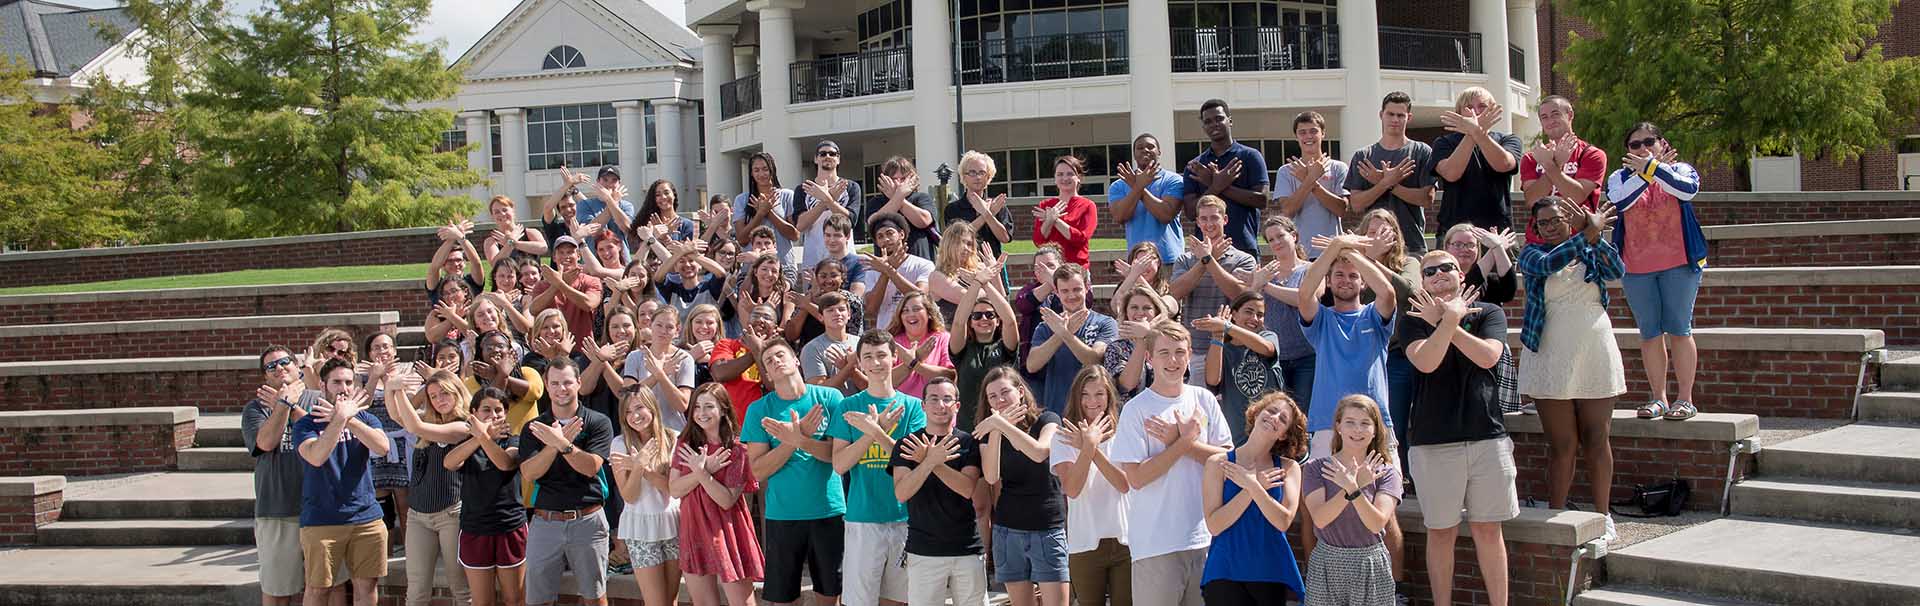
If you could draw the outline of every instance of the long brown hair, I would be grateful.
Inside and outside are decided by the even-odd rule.
[[[1250,434],[1258,416],[1268,408],[1279,406],[1286,407],[1289,420],[1281,437],[1272,445],[1271,455],[1297,460],[1301,458],[1307,453],[1309,442],[1304,413],[1290,395],[1283,390],[1276,390],[1262,396],[1247,407],[1245,415],[1245,423]]]
[[[913,291],[902,298],[888,327],[887,332],[896,336],[905,334],[905,326],[902,319],[904,310],[908,303],[919,298],[925,308],[928,319],[928,332],[929,336],[946,330],[942,312],[931,297],[924,291]]]
[[[1065,419],[1077,424],[1087,422],[1082,404],[1084,389],[1088,383],[1099,382],[1103,388],[1108,399],[1106,416],[1117,420],[1122,404],[1119,398],[1113,378],[1106,370],[1104,366],[1096,365],[1087,365],[1082,368],[1072,381],[1067,402]]]
[[[1383,208],[1376,208],[1364,214],[1361,220],[1359,226],[1363,235],[1371,230],[1372,221],[1382,221],[1393,230],[1397,237],[1395,243],[1384,253],[1384,257],[1375,260],[1384,264],[1391,273],[1400,273],[1406,265],[1406,240],[1409,236],[1401,231],[1399,224],[1391,211]]]
[[[1358,411],[1373,424],[1375,431],[1367,449],[1391,463],[1395,458],[1393,450],[1387,446],[1388,430],[1381,417],[1378,403],[1366,394],[1352,394],[1342,398],[1337,402],[1333,420],[1336,428],[1332,443],[1331,452],[1337,454],[1344,444],[1344,438],[1338,434],[1337,427],[1343,415],[1350,409]]]
[[[728,447],[738,443],[738,431],[735,425],[731,397],[722,384],[717,382],[709,382],[696,387],[690,400],[691,404],[688,411],[689,429],[681,433],[680,441],[700,451],[707,445],[706,432],[692,421],[693,410],[698,407],[703,397],[715,399],[721,408],[717,426],[721,444],[717,446]]]
[[[625,446],[632,452],[641,452],[641,444],[650,454],[649,460],[664,461],[671,457],[675,434],[664,426],[658,401],[652,389],[641,387],[637,385],[627,388],[619,402],[617,423]],[[627,416],[634,407],[645,407],[652,412],[652,420],[645,439],[627,422]],[[730,412],[727,420],[731,422]]]
[[[980,383],[978,398],[976,419],[984,419],[992,414],[992,408],[988,403],[989,399],[987,387],[1003,379],[1011,381],[1026,406],[1026,414],[1019,418],[1011,420],[1024,430],[1037,420],[1043,409],[1038,403],[1029,386],[1018,370],[1008,364],[991,368]]]

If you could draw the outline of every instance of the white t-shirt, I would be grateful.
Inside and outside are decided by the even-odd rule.
[[[899,273],[909,282],[924,283],[934,271],[936,267],[933,262],[921,257],[909,254],[898,269]],[[904,294],[897,288],[889,288],[888,293],[874,317],[873,328],[887,330],[900,303],[904,298]],[[869,293],[874,292],[879,286],[884,277],[879,270],[869,270],[863,281]],[[938,313],[938,309],[930,309],[929,313]]]
[[[695,366],[691,355],[683,350],[675,350],[670,360],[662,365],[665,370],[672,375],[669,383],[677,387],[694,388]],[[654,394],[660,408],[661,422],[668,428],[676,432],[684,430],[686,423],[686,415],[669,404],[663,387],[654,387]],[[645,348],[628,354],[622,369],[622,375],[641,381],[646,380],[650,373],[648,365],[640,356],[648,354]],[[614,419],[617,426],[623,419]]]
[[[1181,457],[1158,480],[1129,492],[1128,522],[1128,541],[1133,562],[1161,555],[1209,547],[1212,537],[1205,526],[1201,495],[1205,463],[1190,457]],[[1145,420],[1152,416],[1170,422],[1179,414],[1195,415],[1201,420],[1201,439],[1206,444],[1224,447],[1231,446],[1231,431],[1214,395],[1205,388],[1182,384],[1182,396],[1170,399],[1149,389],[1135,396],[1124,406],[1112,444],[1110,458],[1115,464],[1142,463],[1166,449],[1165,445],[1145,432]]]
[[[1128,544],[1128,526],[1129,494],[1121,491],[1106,479],[1097,466],[1089,465],[1086,483],[1078,498],[1068,498],[1067,537],[1066,545],[1070,553],[1081,553],[1096,550],[1101,540],[1115,537],[1122,544]],[[1079,451],[1065,439],[1059,437],[1053,441],[1048,467],[1073,462],[1079,458]],[[1101,452],[1111,455],[1114,441],[1110,440],[1101,446]]]
[[[648,483],[642,483],[637,500],[627,502],[620,519],[617,539],[624,541],[653,542],[677,539],[678,533],[680,500]],[[610,452],[626,452],[623,435],[616,433],[612,440]]]

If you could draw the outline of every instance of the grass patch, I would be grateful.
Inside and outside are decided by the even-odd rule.
[[[51,294],[129,290],[294,284],[329,282],[350,282],[401,279],[424,279],[427,263],[413,264],[246,270],[206,274],[140,278],[89,283],[0,288],[0,295]]]
[[[1122,238],[1095,238],[1090,241],[1090,250],[1096,251],[1109,250],[1126,250],[1126,241]],[[1002,251],[1010,255],[1014,254],[1033,253],[1037,247],[1029,238],[1003,244]]]

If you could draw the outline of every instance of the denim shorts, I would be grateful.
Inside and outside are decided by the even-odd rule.
[[[1638,274],[1624,274],[1622,284],[1641,339],[1650,339],[1663,335],[1690,336],[1695,302],[1703,274],[1694,265],[1683,265],[1662,271]]]
[[[1065,528],[1058,528],[1041,531],[1016,530],[995,524],[992,528],[992,546],[996,581],[1003,583],[1016,582],[1064,582],[1068,580],[1069,562]]]

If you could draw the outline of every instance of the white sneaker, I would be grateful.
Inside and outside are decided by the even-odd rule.
[[[1604,519],[1605,523],[1605,530],[1602,537],[1603,542],[1610,545],[1616,541],[1618,537],[1614,520],[1611,515],[1607,515]]]

